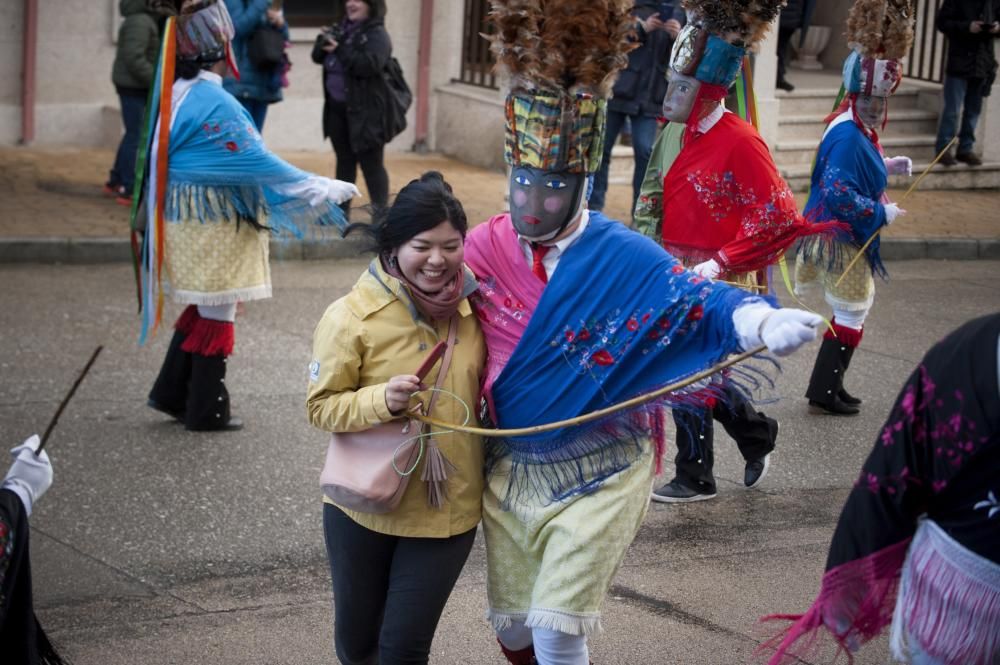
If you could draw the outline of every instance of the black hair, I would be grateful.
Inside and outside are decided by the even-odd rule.
[[[206,61],[176,58],[175,67],[175,81],[183,79],[192,79],[196,78],[201,70],[208,70],[217,63],[221,59],[214,59],[210,61]]]
[[[362,0],[369,6],[369,20],[376,19],[384,19],[387,11],[385,0]],[[346,16],[346,7],[345,9],[346,0],[339,0],[337,3],[333,13],[333,23],[337,24]]]
[[[386,256],[419,234],[434,228],[444,221],[448,222],[465,238],[468,228],[467,218],[463,206],[453,194],[451,187],[438,171],[428,171],[402,188],[395,197],[391,206],[374,209],[371,224],[359,223],[352,224],[345,229],[344,236],[354,231],[360,231],[369,235],[372,242],[365,250]]]

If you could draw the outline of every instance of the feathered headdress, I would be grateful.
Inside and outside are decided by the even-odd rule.
[[[847,21],[847,39],[852,52],[845,61],[843,72],[844,85],[847,92],[887,97],[895,91],[902,79],[902,73],[899,61],[908,54],[913,42],[915,17],[912,0],[857,0],[850,10]]]
[[[505,157],[509,164],[529,166],[545,170],[590,173],[598,169],[602,155],[606,105],[617,73],[628,64],[627,54],[636,44],[630,39],[634,26],[630,0],[491,0],[488,39],[495,57],[497,70],[511,77],[511,89],[506,106],[507,131]]]
[[[787,0],[685,0],[683,6],[688,10],[691,20],[678,36],[672,51],[670,67],[677,72],[694,77],[703,83],[727,88],[736,80],[746,51],[763,38],[770,24]]]

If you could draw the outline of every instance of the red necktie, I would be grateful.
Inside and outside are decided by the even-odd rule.
[[[532,273],[539,278],[543,283],[547,283],[548,277],[543,262],[544,256],[548,253],[551,248],[550,246],[532,243],[531,248],[533,261],[532,262]]]

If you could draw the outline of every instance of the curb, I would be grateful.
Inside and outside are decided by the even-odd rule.
[[[132,262],[131,242],[125,238],[86,238],[44,237],[40,238],[0,238],[0,264],[31,263],[56,264],[96,264],[126,262]],[[270,256],[273,260],[284,261],[360,258],[363,250],[363,241],[355,239],[328,238],[330,239],[306,240],[272,241],[270,245]]]
[[[121,238],[57,238],[0,238],[0,264],[31,263],[62,264],[91,264],[131,262],[132,258],[129,240]],[[882,259],[892,261],[926,259],[963,260],[1000,260],[1000,239],[939,238],[913,239],[884,239],[881,244]],[[273,241],[270,246],[270,255],[273,260],[282,261],[360,258],[363,244],[360,240],[333,238],[307,241]]]

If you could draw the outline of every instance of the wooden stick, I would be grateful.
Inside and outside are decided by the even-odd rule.
[[[97,357],[102,350],[104,346],[98,346],[77,378],[69,391],[60,404],[56,412],[50,421],[42,437],[38,448],[35,452],[36,457],[40,454],[55,426],[61,414],[85,377],[94,363]]]
[[[747,290],[766,290],[767,286],[756,284],[744,284],[737,282],[724,280],[714,279],[715,282],[728,285]]]
[[[726,360],[683,380],[611,406],[569,419],[529,427],[509,429],[488,429],[448,423],[419,413],[413,413],[411,417],[429,425],[452,431],[494,437],[504,437],[521,436],[547,432],[596,420],[617,412],[646,403],[666,394],[681,389],[768,349],[764,345],[731,357]]]
[[[924,177],[929,174],[931,170],[951,147],[957,141],[958,137],[956,135],[935,158],[921,174],[911,185],[897,203],[901,204],[918,185]],[[835,286],[839,286],[851,269],[864,253],[867,248],[886,226],[884,225],[872,234],[863,245],[856,255],[850,262],[847,267],[835,283]]]

